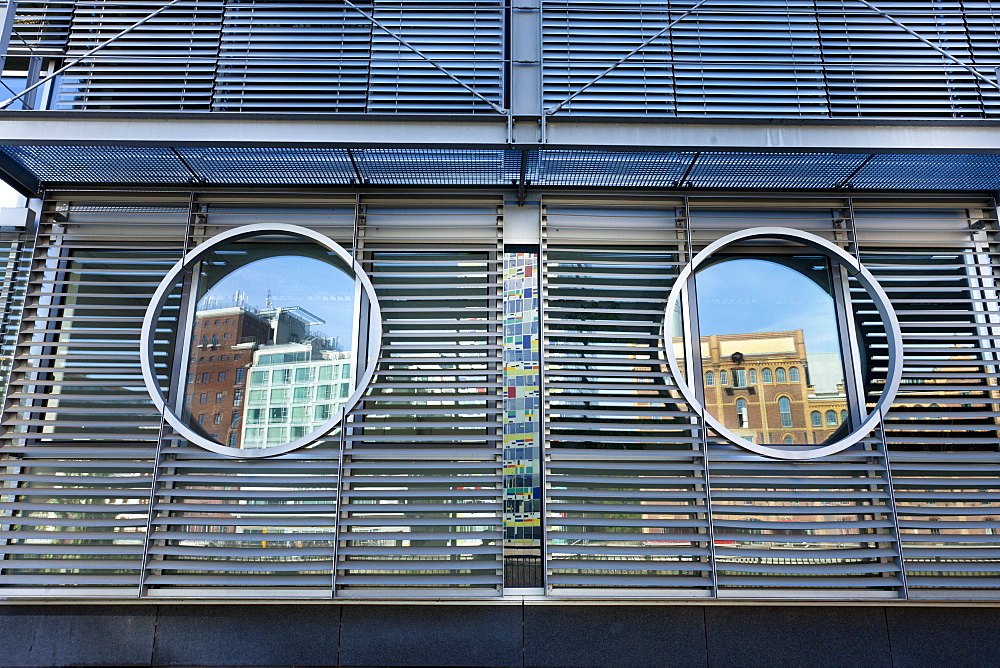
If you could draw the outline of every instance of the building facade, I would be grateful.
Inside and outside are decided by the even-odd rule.
[[[612,664],[628,653],[639,663],[832,663],[831,646],[846,663],[997,663],[1000,647],[991,638],[1000,599],[1000,308],[997,279],[1000,166],[1000,3],[990,2],[705,1],[298,3],[228,0],[92,2],[8,2],[0,36],[8,101],[0,101],[0,171],[26,205],[0,212],[3,388],[0,590],[13,663],[309,663]],[[88,639],[125,620],[138,631],[101,655],[93,642],[22,643],[54,618],[85,626]],[[283,617],[253,606],[281,603]]]

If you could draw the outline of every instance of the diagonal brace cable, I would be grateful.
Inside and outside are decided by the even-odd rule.
[[[40,87],[74,66],[85,60],[98,51],[113,43],[122,37],[151,20],[160,14],[183,0],[171,0],[166,4],[95,47],[40,80],[16,95],[0,103],[0,110],[5,109],[22,96]]]
[[[555,114],[565,105],[584,92],[614,70],[645,48],[683,20],[694,13],[709,0],[699,0],[677,18],[671,21],[654,35],[648,38],[630,52],[560,102],[546,109],[544,114],[549,115]]]
[[[391,38],[417,55],[443,74],[486,103],[495,111],[503,115],[508,114],[507,110],[492,101],[457,76],[452,73],[373,17],[349,0],[342,0],[345,4],[353,9],[373,25],[380,29]]]
[[[972,65],[961,60],[951,54],[889,14],[876,6],[867,0],[856,0],[859,2],[931,48],[955,64],[967,70],[977,78],[995,88],[1000,89],[1000,83],[993,78],[982,73]]]

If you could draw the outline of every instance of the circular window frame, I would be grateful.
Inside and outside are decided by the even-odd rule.
[[[140,339],[140,363],[146,388],[157,410],[176,432],[190,442],[208,451],[239,458],[266,458],[284,454],[310,445],[341,424],[348,413],[361,399],[375,375],[382,341],[382,319],[379,303],[373,285],[364,270],[344,248],[325,235],[304,227],[281,223],[245,225],[223,232],[208,239],[189,252],[169,270],[153,294],[143,320]],[[169,295],[175,288],[182,274],[218,246],[254,237],[275,234],[292,236],[316,243],[333,253],[352,269],[367,295],[370,306],[368,317],[368,351],[376,353],[368,356],[366,367],[359,377],[354,390],[342,407],[321,425],[304,436],[277,446],[248,449],[230,447],[209,439],[193,430],[170,407],[156,379],[153,346],[155,329]]]
[[[902,336],[897,317],[885,292],[870,271],[851,255],[835,244],[811,233],[782,227],[758,227],[731,233],[713,242],[696,254],[677,276],[668,297],[663,327],[663,338],[666,358],[674,381],[685,402],[717,433],[733,445],[769,458],[785,460],[809,460],[838,453],[854,445],[864,438],[878,425],[897,394],[900,385],[903,362]],[[750,442],[740,437],[726,427],[701,404],[693,388],[688,385],[682,372],[673,345],[668,343],[674,338],[669,329],[673,320],[672,316],[689,280],[699,266],[718,251],[735,243],[755,239],[776,239],[795,242],[820,252],[846,268],[851,277],[856,278],[872,298],[886,329],[888,352],[888,368],[885,386],[876,404],[857,428],[841,440],[820,447],[798,450],[788,450]],[[686,319],[682,328],[686,339],[689,335]]]

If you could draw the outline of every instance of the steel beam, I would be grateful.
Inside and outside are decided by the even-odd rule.
[[[226,113],[179,113],[7,111],[0,116],[0,145],[51,145],[376,148],[539,148],[558,149],[704,151],[902,153],[1000,153],[1000,123],[989,121],[914,122],[800,121],[729,120],[724,122],[678,119],[649,122],[642,120],[595,120],[548,117],[546,143],[516,138],[534,136],[533,132],[515,132],[512,141],[505,118],[482,116],[355,116],[324,114],[267,114],[254,116]]]

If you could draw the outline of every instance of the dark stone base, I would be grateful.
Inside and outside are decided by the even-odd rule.
[[[710,666],[714,668],[757,666],[1000,666],[1000,607],[843,606],[523,605],[390,605],[282,604],[158,605],[0,605],[0,666],[287,666],[458,665],[481,666]]]

